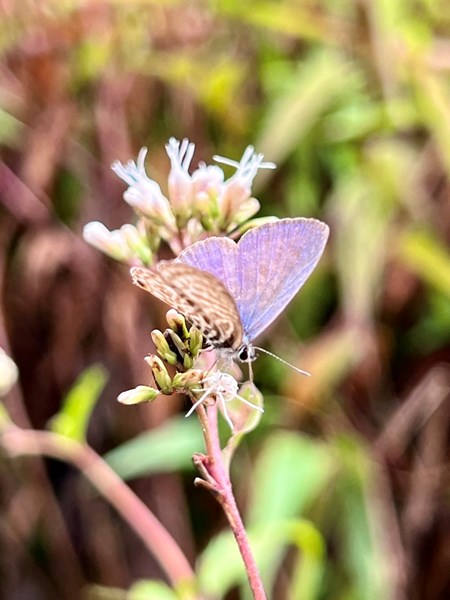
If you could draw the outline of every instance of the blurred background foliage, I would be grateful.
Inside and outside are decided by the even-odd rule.
[[[149,146],[149,172],[163,187],[169,166],[163,146],[171,135],[196,142],[195,163],[217,154],[238,159],[249,142],[279,169],[259,173],[255,190],[264,215],[320,217],[331,226],[331,239],[317,271],[262,344],[313,373],[307,380],[264,355],[255,363],[256,381],[265,395],[266,413],[259,428],[247,436],[233,464],[236,489],[272,599],[433,600],[450,597],[449,417],[450,345],[450,13],[447,0],[285,0],[277,1],[1,0],[0,5],[0,280],[1,284],[0,343],[19,365],[20,382],[3,401],[10,416],[21,427],[46,428],[89,440],[152,509],[197,566],[203,591],[210,598],[248,598],[235,549],[215,501],[192,484],[191,452],[202,449],[197,423],[179,416],[187,409],[182,398],[161,399],[151,405],[124,408],[114,401],[119,392],[149,380],[143,356],[152,350],[149,330],[163,325],[164,307],[131,286],[127,269],[88,247],[79,236],[85,222],[99,219],[112,229],[131,219],[132,210],[120,199],[125,187],[110,170],[111,161],[134,159],[141,146]],[[9,600],[68,598],[173,598],[171,592],[153,580],[163,579],[160,570],[135,535],[70,467],[48,459],[43,470],[34,459],[13,460],[1,453],[0,596]]]

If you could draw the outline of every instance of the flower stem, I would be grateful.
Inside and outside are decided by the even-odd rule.
[[[10,455],[45,455],[74,464],[100,493],[119,513],[141,539],[156,559],[170,581],[175,587],[180,586],[186,589],[193,588],[194,574],[186,558],[175,541],[147,507],[96,452],[89,446],[58,434],[44,431],[26,430],[10,425],[1,433],[0,442]],[[193,594],[185,597],[193,598]]]
[[[204,434],[207,456],[196,457],[196,463],[205,479],[197,479],[196,483],[204,486],[212,492],[222,507],[226,516],[235,538],[244,563],[254,600],[267,600],[267,598],[243,522],[237,506],[233,491],[228,469],[225,465],[223,454],[221,449],[218,431],[218,411],[217,402],[206,410],[202,406],[198,412]]]

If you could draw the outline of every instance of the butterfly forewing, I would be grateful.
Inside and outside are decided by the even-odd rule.
[[[285,219],[251,230],[242,237],[238,244],[238,277],[242,282],[240,295],[235,299],[245,332],[252,341],[269,326],[298,292],[313,271],[323,252],[328,236],[328,226],[318,220],[298,218],[299,219]],[[248,267],[249,263],[254,267],[250,274]]]
[[[328,228],[326,224],[314,219],[297,218],[279,220],[248,231],[237,244],[230,239],[214,237],[195,243],[182,252],[178,260],[214,275],[223,283],[230,293],[236,304],[245,335],[244,342],[252,342],[277,317],[301,287],[314,269],[324,249],[328,235]]]
[[[228,347],[236,350],[241,345],[243,332],[238,311],[235,302],[225,287],[215,276],[180,262],[168,261],[160,261],[152,270],[133,266],[131,273],[134,283],[140,287],[174,308],[183,315],[202,332],[206,339],[216,347]]]

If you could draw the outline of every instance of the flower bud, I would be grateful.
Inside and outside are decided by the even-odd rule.
[[[143,264],[148,265],[152,262],[152,253],[147,243],[146,236],[138,228],[130,224],[125,224],[120,229],[122,237],[127,244],[133,255],[137,256],[141,260]]]
[[[190,353],[193,358],[196,358],[203,346],[203,336],[199,329],[194,326],[192,326],[189,331],[189,347]]]
[[[132,405],[141,403],[145,402],[149,402],[155,399],[160,393],[157,389],[142,385],[140,385],[135,388],[122,392],[117,398],[120,403],[127,405]]]
[[[185,353],[183,359],[183,368],[186,369],[190,369],[194,366],[194,362],[195,362],[193,358],[189,353]]]
[[[116,230],[110,231],[101,222],[96,221],[85,224],[83,231],[83,237],[88,243],[115,259],[121,261],[125,261],[132,257],[132,254],[127,244],[120,231]]]
[[[170,309],[166,314],[166,319],[169,326],[179,337],[183,340],[187,339],[189,335],[184,316],[179,313],[174,309]]]
[[[15,363],[1,347],[0,350],[0,395],[5,395],[13,386],[16,382],[18,377],[18,369]]]
[[[228,224],[227,230],[230,231],[234,229],[241,223],[245,221],[251,217],[259,211],[260,207],[259,201],[254,197],[249,198],[241,204],[231,217],[231,223]]]
[[[172,393],[172,381],[166,368],[163,362],[158,356],[154,355],[150,355],[144,358],[147,363],[151,367],[154,378],[157,385],[163,394],[168,394]]]
[[[186,356],[188,356],[188,348],[186,343],[182,341],[178,335],[171,329],[167,329],[164,334],[169,345],[178,357],[178,363],[183,365],[186,368],[190,368],[191,365],[189,361],[186,364]]]
[[[197,369],[191,369],[183,373],[178,373],[174,376],[173,383],[173,387],[179,390],[185,389],[189,389],[192,387],[197,387],[200,383],[204,376],[204,371]]]
[[[159,355],[167,362],[172,365],[175,365],[178,361],[178,357],[176,353],[172,351],[164,335],[161,331],[157,330],[153,330],[151,333],[151,337],[154,344]]]

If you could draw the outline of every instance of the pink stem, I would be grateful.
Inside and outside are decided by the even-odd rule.
[[[235,538],[244,563],[251,589],[255,600],[267,600],[267,598],[256,562],[252,552],[247,534],[236,503],[228,470],[225,466],[218,433],[218,409],[217,402],[208,408],[206,415],[203,408],[198,411],[205,435],[205,440],[208,456],[204,457],[202,464],[209,476],[205,487],[212,487],[216,493],[217,499],[220,503],[225,513]]]
[[[45,455],[69,462],[76,466],[101,494],[118,512],[142,540],[147,548],[154,556],[172,584],[176,586],[182,583],[190,582],[193,586],[194,574],[186,558],[175,541],[147,507],[93,449],[88,446],[57,434],[43,431],[25,430],[13,426],[4,430],[0,439],[2,444],[11,455]]]

